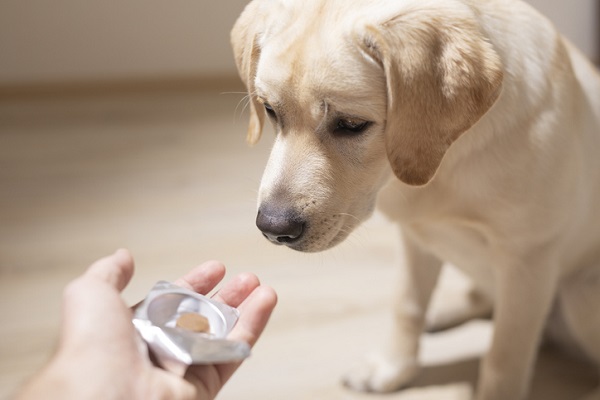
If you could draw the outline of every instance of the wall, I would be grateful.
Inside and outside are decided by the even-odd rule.
[[[560,31],[595,61],[600,62],[600,1],[596,0],[578,0],[574,1],[560,0],[526,0],[553,21]]]
[[[2,0],[0,7],[0,86],[57,82],[106,81],[136,78],[145,79],[200,76],[211,77],[236,76],[229,43],[229,30],[248,0],[99,0],[95,1],[75,0]],[[558,26],[591,57],[600,60],[600,49],[598,26],[599,2],[595,0],[579,0],[572,2],[561,0],[530,0],[530,2],[556,21]]]
[[[39,82],[94,81],[134,78],[140,79],[205,75],[212,76],[235,75],[235,71],[229,43],[229,31],[248,0],[61,0],[0,0],[0,84],[11,84]]]

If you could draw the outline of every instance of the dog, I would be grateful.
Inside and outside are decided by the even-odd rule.
[[[490,348],[482,361],[475,397],[480,400],[526,399],[537,350],[553,319],[568,332],[560,340],[576,344],[593,362],[600,363],[600,96],[600,77],[595,67],[540,14],[520,0],[252,0],[233,26],[231,36],[236,65],[249,93],[250,118],[247,141],[256,144],[267,119],[271,121],[277,134],[260,184],[256,225],[271,242],[304,252],[324,251],[343,241],[377,207],[399,226],[403,258],[394,307],[393,339],[381,356],[370,358],[346,374],[344,381],[352,389],[380,392],[394,391],[409,384],[419,372],[418,351],[430,300],[443,264],[448,262],[465,272],[475,286],[466,308],[429,328],[460,323],[493,309],[494,334]]]

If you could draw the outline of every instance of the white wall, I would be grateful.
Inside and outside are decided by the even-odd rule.
[[[236,74],[229,43],[229,31],[248,0],[0,0],[0,83],[55,82],[160,77],[210,75],[222,76]]]
[[[532,5],[553,21],[560,31],[595,61],[600,62],[600,1],[596,0],[526,0]]]
[[[248,0],[0,0],[0,85],[5,84],[110,80],[115,79],[191,76],[236,76],[229,43],[229,30]],[[558,26],[591,57],[600,59],[598,20],[600,6],[598,0],[528,0],[557,22]]]

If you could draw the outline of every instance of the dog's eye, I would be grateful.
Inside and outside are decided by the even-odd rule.
[[[359,133],[365,130],[369,126],[369,121],[365,121],[360,119],[354,118],[343,118],[338,120],[337,125],[335,131],[339,133]]]
[[[276,114],[273,108],[270,104],[265,102],[264,105],[266,111],[269,116],[273,118],[276,118]]]

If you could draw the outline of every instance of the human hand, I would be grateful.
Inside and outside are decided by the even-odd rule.
[[[133,259],[127,250],[119,250],[115,254],[97,261],[80,277],[71,282],[65,289],[63,296],[63,319],[58,349],[51,361],[24,389],[19,397],[20,400],[47,398],[76,399],[213,399],[241,363],[191,366],[183,378],[154,366],[148,357],[145,344],[138,335],[131,321],[132,315],[131,309],[125,304],[120,294],[132,278],[134,269]],[[218,301],[239,308],[240,318],[228,338],[247,342],[251,347],[258,340],[277,302],[277,297],[273,289],[262,285],[254,274],[241,274],[225,284],[214,297]],[[177,285],[205,294],[214,288],[225,276],[225,267],[220,263],[212,261],[203,264],[176,281]]]

